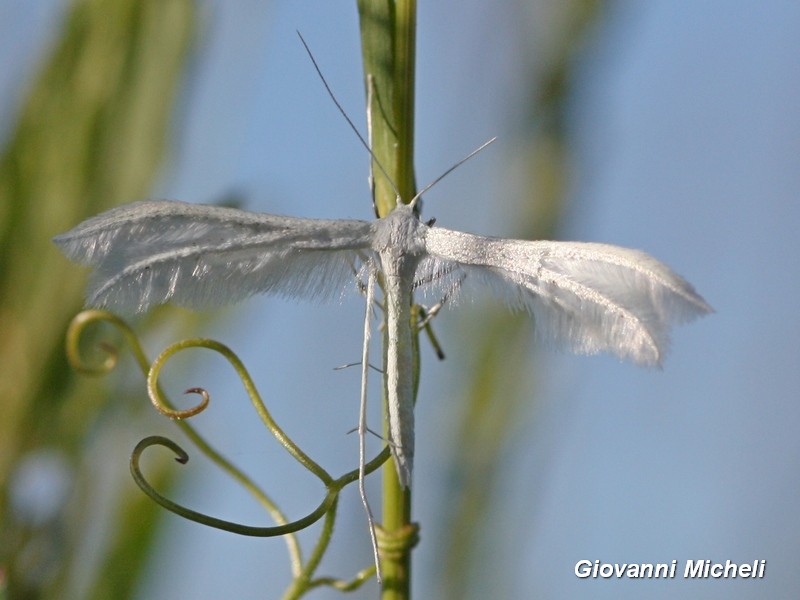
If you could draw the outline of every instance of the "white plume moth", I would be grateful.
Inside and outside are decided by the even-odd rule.
[[[236,302],[260,293],[295,298],[332,297],[358,279],[366,279],[367,311],[365,319],[360,420],[360,491],[368,516],[379,581],[381,574],[373,522],[363,488],[366,383],[370,312],[376,280],[383,288],[387,343],[385,365],[390,445],[401,484],[410,486],[414,456],[412,308],[414,290],[426,290],[443,298],[469,297],[472,284],[488,287],[512,308],[525,310],[534,318],[536,335],[579,353],[590,354],[606,351],[640,365],[655,366],[662,364],[671,327],[713,311],[690,284],[644,252],[596,243],[513,240],[456,232],[419,220],[419,196],[456,167],[451,168],[406,204],[400,201],[388,216],[373,221],[308,219],[249,212],[236,209],[171,201],[143,201],[115,208],[90,219],[53,240],[70,260],[93,267],[86,304],[123,312],[143,312],[158,304],[171,303],[197,309]],[[331,92],[337,107],[352,125]],[[369,146],[353,127],[370,154]]]
[[[414,463],[411,296],[416,288],[434,289],[435,293],[458,298],[471,283],[481,283],[504,299],[511,308],[527,310],[534,318],[536,334],[579,353],[590,354],[606,351],[645,367],[662,364],[671,326],[708,313],[712,310],[690,284],[644,252],[598,243],[510,240],[454,231],[422,222],[414,210],[416,203],[398,205],[387,217],[371,221],[304,219],[173,201],[142,201],[112,209],[55,238],[56,243],[70,260],[93,267],[86,304],[123,312],[142,312],[168,302],[196,309],[235,302],[259,293],[302,298],[329,297],[353,282],[355,272],[371,277],[380,270],[385,300],[388,351],[386,369],[390,422],[390,442],[401,482],[409,486]]]

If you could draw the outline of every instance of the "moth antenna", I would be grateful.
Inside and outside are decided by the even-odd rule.
[[[302,34],[297,30],[297,34],[329,96],[338,110],[369,154],[380,171],[384,175],[391,186],[399,203],[401,199],[399,189],[371,148],[371,118],[370,109],[373,91],[373,76],[368,73],[367,106],[367,124],[370,141],[365,140],[334,94]],[[481,145],[448,169],[421,190],[408,203],[415,206],[422,195],[457,168],[470,159],[498,138],[493,137]],[[374,187],[374,179],[371,175],[371,187]]]
[[[366,112],[367,138],[368,146],[371,148],[373,142],[372,113],[370,109],[372,105],[373,85],[373,76],[371,73],[367,75],[367,95],[366,104],[367,108]],[[373,170],[373,161],[370,161],[370,165],[368,178],[370,193],[373,203],[373,209],[377,218],[380,217],[375,199],[375,182]]]
[[[414,196],[408,204],[413,204],[419,200],[421,196],[457,168],[480,152],[497,139],[496,135],[482,144],[449,168],[427,185]]]
[[[309,47],[302,35],[297,31],[298,36],[327,92],[338,110],[345,119],[361,143],[365,148],[381,172],[389,182],[399,202],[400,198],[399,190],[395,183],[372,150],[368,142],[364,138],[337,99],[324,76]],[[371,129],[371,121],[369,108],[371,103],[372,93],[372,76],[368,74],[368,107],[367,111],[368,117],[368,129]]]
[[[373,207],[376,217],[380,218],[380,216],[377,205],[375,201],[375,180],[373,170],[373,165],[377,164],[379,168],[389,182],[396,196],[396,204],[401,202],[399,191],[391,177],[386,172],[371,150],[370,153],[374,161],[370,162],[369,176],[370,192],[373,202]],[[372,114],[371,109],[374,90],[374,77],[370,72],[367,76],[367,106],[366,115],[368,143],[370,149],[373,141]]]

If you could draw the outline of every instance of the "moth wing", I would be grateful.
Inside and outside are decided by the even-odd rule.
[[[270,293],[292,297],[325,297],[343,290],[370,251],[370,224],[363,221],[305,219],[248,212],[235,209],[170,201],[143,201],[115,208],[90,219],[53,240],[72,261],[93,267],[86,304],[127,312],[142,312],[155,305],[171,302],[192,308],[200,308],[236,302],[255,294]]]
[[[579,353],[590,354],[607,351],[641,365],[660,366],[668,346],[670,329],[673,325],[688,321],[713,311],[692,286],[662,263],[640,251],[596,243],[512,240],[486,237],[434,227],[427,231],[426,244],[429,257],[421,266],[421,276],[433,281],[441,273],[452,287],[459,277],[483,282],[510,306],[527,310],[533,316],[536,334]]]

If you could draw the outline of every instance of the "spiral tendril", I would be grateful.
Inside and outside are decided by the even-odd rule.
[[[303,452],[275,422],[259,394],[248,372],[236,354],[225,345],[209,339],[189,339],[170,345],[150,364],[133,329],[119,317],[107,311],[91,309],[82,312],[73,319],[67,331],[66,347],[69,363],[78,371],[94,375],[106,375],[117,365],[119,353],[117,348],[106,342],[100,342],[98,346],[106,356],[98,365],[87,359],[81,352],[81,339],[91,324],[103,321],[112,325],[121,332],[139,366],[146,375],[148,395],[158,411],[174,420],[199,450],[250,492],[267,510],[277,525],[264,527],[247,525],[221,519],[195,511],[163,496],[147,480],[140,469],[141,454],[151,446],[158,445],[171,449],[178,463],[187,464],[189,454],[174,441],[162,436],[150,436],[140,441],[131,454],[130,469],[135,482],[151,499],[164,508],[182,517],[208,526],[242,535],[261,537],[283,536],[288,546],[293,576],[286,598],[298,597],[313,587],[329,586],[342,591],[357,589],[375,573],[374,565],[361,571],[350,581],[333,578],[313,578],[313,574],[330,542],[339,494],[344,487],[358,480],[359,468],[353,469],[335,478]],[[178,352],[189,348],[205,348],[222,355],[234,369],[261,420],[280,444],[301,464],[318,478],[325,487],[325,494],[317,508],[299,519],[289,521],[266,494],[249,478],[206,442],[186,420],[205,410],[210,401],[210,394],[202,387],[190,387],[183,393],[200,395],[201,400],[196,406],[183,410],[175,409],[157,381],[166,362]],[[295,532],[308,527],[324,517],[325,525],[309,559],[304,562]],[[364,473],[369,474],[381,467],[390,457],[390,448],[384,447],[382,451],[365,465]]]
[[[117,328],[123,335],[130,347],[140,367],[146,370],[149,364],[136,335],[127,323],[114,314],[104,310],[91,309],[83,311],[74,317],[67,330],[66,337],[66,353],[69,363],[76,371],[90,375],[105,375],[114,369],[118,361],[118,351],[116,347],[107,342],[99,342],[98,347],[105,355],[105,360],[99,364],[94,364],[83,356],[80,342],[89,326],[95,323],[106,322]]]

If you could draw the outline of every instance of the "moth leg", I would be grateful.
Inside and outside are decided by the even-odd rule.
[[[445,360],[445,355],[441,346],[436,336],[430,323],[435,313],[428,312],[423,305],[415,304],[412,310],[416,321],[415,328],[417,332],[424,330],[433,349],[436,355],[439,360]]]
[[[366,265],[359,269],[354,265],[351,264],[350,266],[356,288],[361,295],[367,298],[368,294],[368,285],[367,283],[370,277],[375,277],[379,287],[382,287],[382,283],[381,272],[379,271],[372,273]],[[378,307],[383,312],[385,312],[385,303],[375,298],[373,293],[373,296],[371,304]],[[355,364],[361,364],[356,362]]]
[[[367,281],[366,286],[366,303],[364,326],[364,334],[361,365],[361,385],[359,418],[357,427],[359,446],[359,471],[358,484],[359,494],[366,514],[369,533],[373,549],[373,554],[376,570],[376,578],[378,582],[382,582],[382,568],[380,560],[374,517],[366,493],[365,485],[366,449],[366,434],[368,430],[366,422],[367,414],[367,384],[369,368],[369,345],[371,334],[371,326],[372,306],[375,299],[376,269],[372,262],[368,262],[366,266]]]
[[[454,284],[450,290],[444,294],[440,301],[428,308],[422,305],[416,304],[415,311],[419,318],[416,327],[417,331],[424,330],[431,344],[438,359],[443,360],[446,358],[442,348],[435,335],[431,326],[432,319],[436,316],[452,295],[460,286],[466,275],[462,275]],[[447,273],[441,273],[440,276]]]
[[[451,289],[448,290],[442,297],[439,302],[428,308],[418,305],[420,307],[419,311],[422,318],[417,325],[418,330],[420,329],[427,328],[431,320],[436,316],[453,294],[461,285],[465,279],[465,275],[461,275],[454,283]]]
[[[348,363],[334,367],[334,370],[342,370],[356,366],[359,366],[363,363],[360,361],[356,361],[354,362]],[[378,373],[383,374],[383,370],[376,366],[371,363],[368,363],[368,367],[372,369]]]
[[[372,435],[383,443],[389,446],[394,447],[398,446],[392,440],[388,439],[381,434],[368,427],[364,427],[364,431]],[[356,426],[345,433],[348,435],[358,432],[360,427]]]
[[[457,271],[459,267],[455,266],[451,266],[440,271],[435,272],[425,277],[423,277],[414,281],[413,288],[416,289]],[[463,273],[452,287],[453,291],[459,287],[465,276]]]

